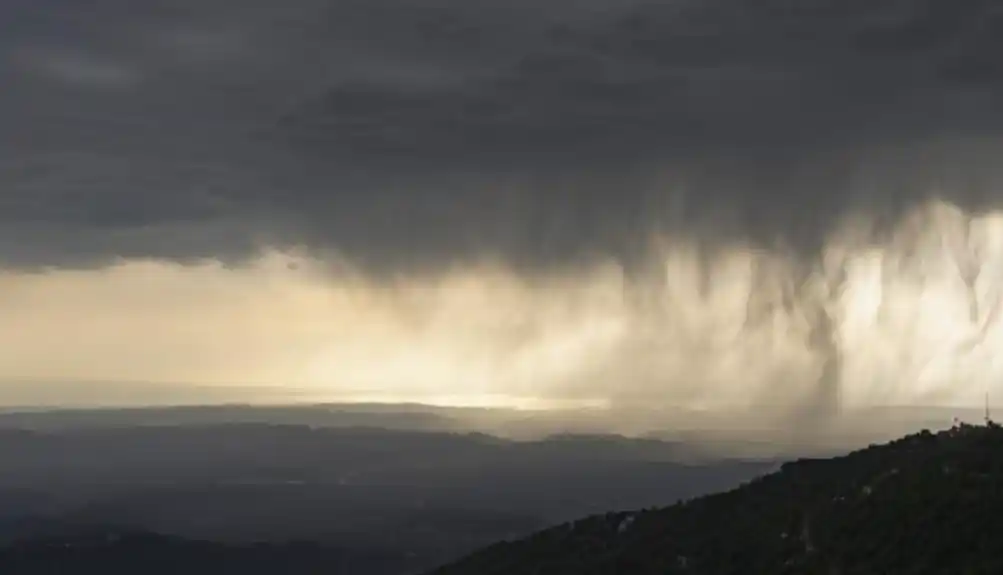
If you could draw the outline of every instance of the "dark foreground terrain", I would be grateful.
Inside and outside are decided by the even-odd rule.
[[[694,574],[1003,574],[1003,556],[998,552],[1003,530],[1003,430],[991,424],[985,427],[963,426],[939,433],[922,432],[833,459],[800,459],[735,489],[715,495],[692,498],[672,506],[641,511],[602,513],[552,527],[524,538],[515,536],[431,572],[435,575]],[[56,522],[30,536],[9,539],[0,553],[0,572],[29,575],[67,572],[117,574],[303,573],[389,575],[427,571],[428,558],[405,550],[392,535],[347,547],[331,543],[227,543],[160,535],[129,528],[87,527]]]
[[[235,574],[239,575],[304,574],[340,574],[390,575],[415,571],[415,558],[388,549],[352,550],[310,543],[265,544],[241,545],[204,541],[195,541],[141,532],[123,532],[110,530],[35,539],[10,545],[0,551],[0,573],[15,575],[52,575],[74,573],[108,575],[131,575],[138,574],[161,575],[210,575]]]
[[[776,460],[696,459],[685,445],[666,441],[593,435],[565,435],[518,442],[478,433],[423,430],[427,418],[319,409],[269,411],[266,421],[253,420],[264,413],[234,407],[226,419],[217,410],[190,409],[6,414],[0,421],[0,573],[97,572],[157,572],[133,565],[140,560],[172,573],[299,573],[398,575],[426,571],[500,540],[519,538],[555,524],[607,510],[660,505],[732,487],[778,466]],[[419,429],[381,429],[389,421]],[[65,565],[89,565],[92,570],[66,569]],[[279,562],[284,569],[264,569]]]
[[[936,434],[924,432],[833,459],[804,459],[783,465],[781,470],[734,490],[659,509],[601,514],[555,527],[521,540],[496,544],[461,561],[433,572],[437,575],[535,574],[540,575],[633,574],[831,574],[852,575],[903,574],[1003,574],[1003,432],[996,424],[985,427],[964,426]]]

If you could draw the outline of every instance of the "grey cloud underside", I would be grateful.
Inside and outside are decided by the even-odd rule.
[[[121,256],[242,258],[267,242],[342,251],[376,271],[422,268],[490,254],[533,269],[607,252],[628,259],[639,254],[645,233],[658,227],[715,241],[746,241],[772,245],[779,239],[811,254],[839,216],[858,208],[892,217],[934,192],[974,210],[995,206],[1002,175],[994,154],[1003,139],[1003,114],[998,107],[1003,80],[1003,7],[990,0],[830,1],[516,2],[294,0],[282,3],[182,2],[137,4],[120,0],[69,3],[8,2],[0,11],[0,75],[15,79],[1,109],[0,258],[12,265],[93,265]]]

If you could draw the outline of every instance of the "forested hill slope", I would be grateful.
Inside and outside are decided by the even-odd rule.
[[[696,499],[662,509],[602,514],[555,527],[518,541],[501,543],[433,572],[437,575],[457,575],[718,574],[766,575],[793,574],[1003,574],[1003,429],[993,423],[985,427],[964,425],[939,433],[923,432],[836,458],[803,460],[785,464],[782,469],[728,492]]]

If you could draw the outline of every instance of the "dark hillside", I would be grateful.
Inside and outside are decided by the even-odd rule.
[[[768,575],[803,573],[840,574],[1003,573],[1003,443],[1003,430],[993,423],[987,427],[963,426],[935,434],[926,431],[834,459],[804,459],[784,465],[781,470],[728,492],[692,500],[666,508],[636,512],[607,513],[552,528],[522,540],[497,544],[454,564],[435,570],[436,575],[505,575],[666,574],[676,573]]]

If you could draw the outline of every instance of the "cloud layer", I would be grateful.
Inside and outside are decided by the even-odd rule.
[[[994,160],[1003,121],[994,106],[1003,78],[998,62],[1003,15],[994,1],[776,2],[709,1],[505,3],[402,0],[262,3],[188,2],[139,6],[119,0],[101,0],[84,6],[54,2],[8,2],[3,9],[5,98],[2,109],[0,217],[17,229],[4,238],[0,255],[9,265],[105,263],[119,256],[240,258],[267,244],[306,244],[322,252],[337,251],[377,271],[426,268],[491,256],[538,269],[603,253],[626,259],[635,256],[648,233],[668,229],[719,239],[818,247],[840,219],[861,211],[898,215],[934,194],[976,210],[995,202],[1000,173]]]

